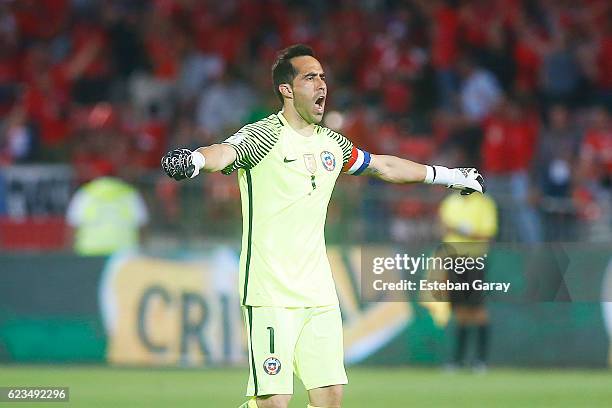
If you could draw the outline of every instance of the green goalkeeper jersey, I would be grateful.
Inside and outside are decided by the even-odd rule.
[[[307,307],[338,304],[338,300],[325,247],[324,228],[328,204],[336,181],[344,165],[350,161],[354,145],[343,136],[325,127],[316,126],[312,136],[306,137],[294,131],[280,112],[246,126],[222,143],[233,146],[237,154],[236,161],[222,171],[225,175],[237,170],[241,195],[243,220],[242,250],[240,260],[240,293],[242,304],[255,306]]]

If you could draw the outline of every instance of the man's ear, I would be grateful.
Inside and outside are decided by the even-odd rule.
[[[292,89],[290,85],[286,83],[284,83],[279,85],[279,90],[282,95],[286,98],[291,99],[293,99],[293,94]]]

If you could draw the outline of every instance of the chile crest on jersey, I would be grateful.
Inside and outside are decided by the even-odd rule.
[[[332,152],[327,151],[323,151],[320,156],[321,156],[321,160],[324,167],[327,171],[333,171],[335,168],[336,162],[335,157]]]

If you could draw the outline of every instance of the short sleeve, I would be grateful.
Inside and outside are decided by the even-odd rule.
[[[280,127],[271,125],[268,120],[265,119],[261,121],[246,125],[233,135],[221,143],[233,147],[236,152],[236,157],[235,161],[222,170],[222,173],[228,175],[238,169],[252,169],[267,155],[278,140],[279,131]]]
[[[250,135],[246,126],[222,142],[222,144],[230,145],[236,152],[236,157],[235,161],[222,170],[222,173],[227,175],[240,168],[250,168],[250,157],[257,146],[254,140]]]
[[[333,131],[328,128],[323,128],[323,131],[331,138],[337,142],[340,147],[342,151],[343,159],[343,168],[350,159],[351,153],[353,147],[353,143],[347,138],[341,134]]]
[[[370,153],[354,145],[349,139],[342,135],[327,128],[324,128],[328,135],[328,136],[337,141],[342,150],[343,158],[343,164],[342,171],[351,175],[359,175],[369,166],[371,158]]]

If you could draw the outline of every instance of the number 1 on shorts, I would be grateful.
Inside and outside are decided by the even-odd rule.
[[[270,347],[270,353],[273,354],[274,352],[274,328],[272,327],[267,327],[268,331],[269,329]]]

